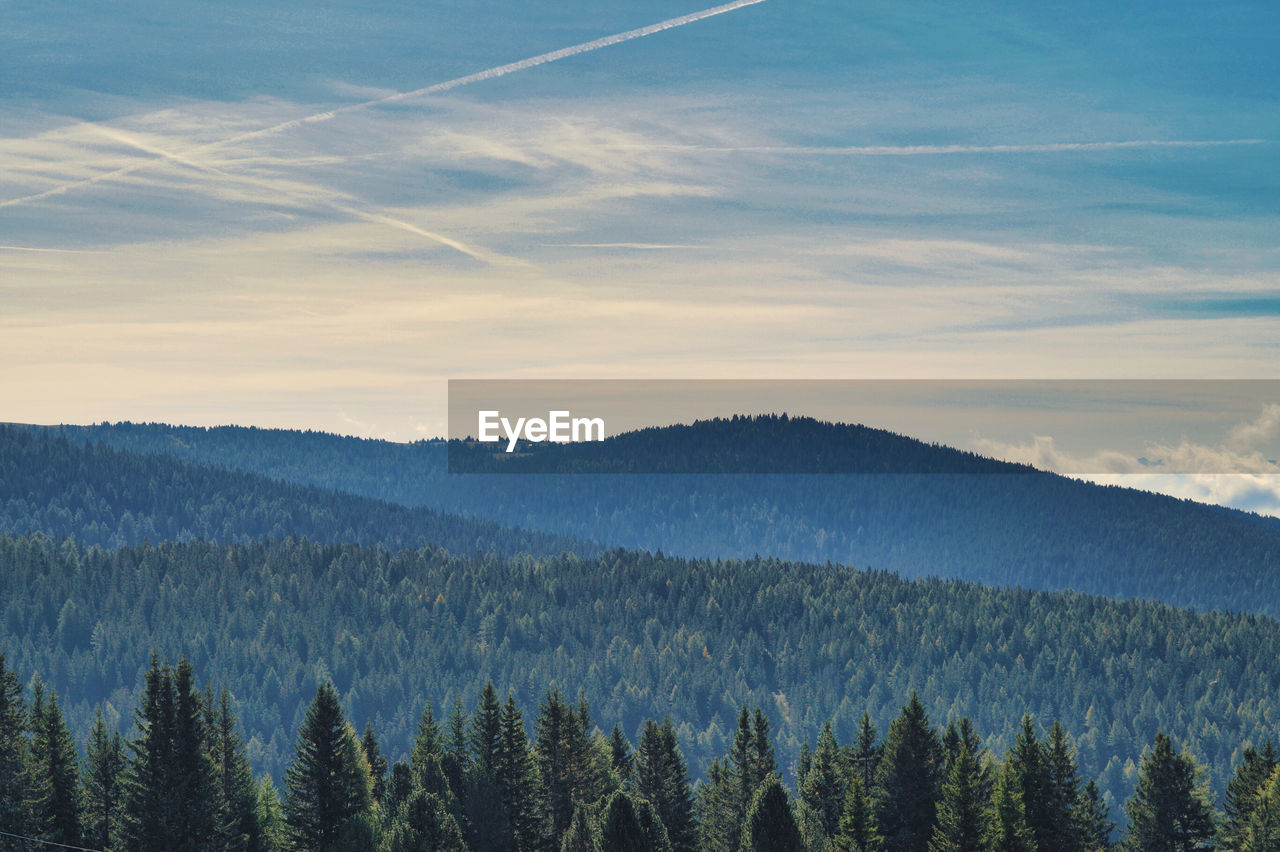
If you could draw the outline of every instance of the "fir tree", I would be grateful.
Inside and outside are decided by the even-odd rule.
[[[78,759],[75,743],[67,727],[55,692],[51,691],[47,700],[40,695],[33,701],[32,722],[34,733],[32,748],[32,773],[40,780],[34,815],[41,838],[50,842],[76,846],[83,840],[83,807],[79,782]]]
[[[171,765],[172,769],[171,780],[177,810],[173,817],[176,829],[186,849],[193,851],[213,848],[216,842],[216,799],[213,768],[207,750],[208,738],[203,700],[195,684],[193,667],[184,657],[173,670],[173,730]]]
[[[630,782],[633,764],[633,757],[631,753],[631,746],[620,725],[615,723],[609,738],[611,765],[618,778],[624,785]]]
[[[542,787],[551,821],[552,835],[559,837],[566,831],[576,805],[588,803],[585,793],[587,777],[588,745],[581,714],[562,699],[558,689],[551,689],[546,695],[539,708],[534,747]]]
[[[763,781],[754,794],[748,810],[742,834],[741,847],[742,852],[803,852],[803,842],[787,794],[775,776]]]
[[[179,790],[176,784],[175,735],[175,697],[169,666],[162,666],[153,653],[146,676],[141,706],[135,711],[135,721],[140,734],[129,745],[131,757],[124,788],[125,798],[122,834],[126,847],[133,852],[163,852],[182,847],[186,840],[180,833],[178,822]]]
[[[825,834],[830,837],[837,833],[845,796],[845,775],[842,771],[841,751],[828,721],[820,733],[808,773],[800,780],[800,799],[817,814]]]
[[[361,748],[369,768],[372,782],[372,793],[375,801],[381,803],[385,795],[386,777],[388,769],[388,760],[383,754],[371,721],[366,723],[365,729],[361,741]]]
[[[118,731],[109,732],[100,710],[96,714],[90,731],[86,752],[86,763],[83,775],[85,799],[85,824],[84,841],[87,846],[99,849],[107,849],[114,846],[119,835],[122,813],[124,776],[127,765],[124,741]]]
[[[217,795],[217,809],[216,820],[220,850],[242,850],[246,852],[257,852],[268,848],[268,842],[259,819],[259,790],[247,758],[243,742],[238,731],[229,693],[224,690],[219,697],[211,721],[211,736],[210,749]]]
[[[1073,748],[1064,727],[1056,720],[1042,749],[1044,786],[1043,793],[1044,801],[1042,835],[1037,838],[1039,848],[1061,850],[1065,852],[1084,852],[1085,842],[1077,817],[1081,793],[1081,785]]]
[[[882,749],[877,742],[878,735],[869,715],[865,710],[859,721],[859,726],[855,741],[847,751],[848,761],[850,771],[860,776],[864,789],[869,791],[874,788],[876,773]]]
[[[983,852],[984,836],[989,817],[990,804],[986,799],[983,788],[982,770],[968,742],[961,740],[942,790],[942,797],[938,805],[936,825],[928,847],[931,852]]]
[[[1253,800],[1253,807],[1240,833],[1238,846],[1232,847],[1245,852],[1272,852],[1280,848],[1280,771],[1274,769],[1270,776],[1261,786]]]
[[[26,726],[26,715],[21,684],[16,674],[6,666],[5,655],[0,651],[0,831],[21,835],[30,834],[30,813],[26,797],[28,784],[27,743],[24,733]],[[0,851],[16,850],[25,847],[24,842],[0,837]]]
[[[706,852],[736,852],[740,840],[742,823],[734,811],[738,793],[738,787],[731,771],[726,768],[718,757],[708,766],[706,783],[699,785],[695,798],[695,811],[697,815],[699,846]]]
[[[883,842],[876,823],[873,805],[862,780],[860,771],[851,775],[842,809],[838,832],[833,839],[833,844],[837,852],[880,852],[883,848]]]
[[[1013,768],[1019,783],[1026,820],[1038,847],[1044,849],[1055,848],[1045,844],[1051,840],[1052,820],[1050,813],[1048,767],[1044,748],[1039,740],[1033,718],[1029,715],[1024,715],[1013,746],[1007,757],[1007,761]]]
[[[546,831],[541,811],[537,770],[531,755],[521,713],[516,705],[514,696],[509,694],[501,713],[499,746],[496,763],[497,778],[507,819],[513,830],[518,848],[522,850],[537,849]]]
[[[1245,749],[1240,763],[1227,785],[1224,798],[1223,823],[1219,839],[1220,846],[1228,851],[1242,848],[1247,828],[1255,808],[1255,802],[1277,767],[1277,757],[1274,743],[1268,738],[1261,751],[1250,746]]]
[[[1021,775],[1016,765],[1007,757],[995,779],[992,796],[992,801],[984,846],[990,852],[1036,852],[1037,848],[1034,837],[1027,823],[1023,799]]]
[[[891,852],[916,852],[925,848],[932,834],[938,797],[940,792],[943,760],[941,743],[917,694],[913,693],[903,710],[890,726],[876,778],[876,816],[884,841],[885,848]]]
[[[1131,823],[1125,841],[1125,848],[1138,852],[1188,852],[1211,849],[1214,832],[1214,812],[1200,777],[1201,773],[1190,754],[1175,752],[1170,737],[1157,733],[1154,746],[1143,756],[1137,788],[1125,806]]]
[[[672,722],[668,717],[660,726],[651,720],[645,723],[637,751],[635,765],[636,791],[640,797],[652,804],[667,833],[673,852],[693,852],[697,845],[697,831],[694,819],[692,798],[687,769]]]
[[[600,852],[600,843],[597,830],[594,825],[589,813],[585,807],[580,806],[576,808],[568,830],[562,837],[559,847],[559,852]]]
[[[1076,806],[1075,821],[1082,848],[1086,852],[1104,852],[1111,848],[1110,837],[1116,826],[1109,818],[1109,809],[1103,800],[1095,781],[1091,779],[1084,786]]]
[[[382,841],[381,852],[465,852],[467,848],[457,822],[437,795],[416,789],[403,804]]]
[[[600,837],[599,846],[602,852],[651,852],[650,838],[646,836],[637,814],[634,800],[625,791],[619,791],[612,796],[605,805],[601,814]]]
[[[325,682],[319,687],[298,735],[295,759],[286,773],[287,791],[285,814],[295,848],[309,852],[336,852],[340,850],[362,850],[356,843],[366,841],[373,807],[372,785],[367,764],[354,731],[347,722],[332,685]]]

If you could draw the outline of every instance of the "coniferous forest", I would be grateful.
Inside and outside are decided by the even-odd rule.
[[[1280,533],[1268,519],[1023,471],[860,475],[448,476],[438,468],[414,489],[450,482],[435,506],[406,492],[416,469],[399,453],[444,452],[444,444],[402,447],[320,434],[120,426],[82,430],[0,427],[0,700],[0,833],[0,849],[30,849],[38,841],[97,849],[870,849],[901,850],[1280,849],[1280,782],[1273,740],[1280,730],[1280,623],[1270,616]],[[815,422],[741,417],[713,428],[756,431],[753,453],[790,446],[792,470],[808,463],[788,435],[834,434]],[[882,449],[900,463],[946,466],[953,452],[866,429],[844,461]],[[901,572],[824,558],[861,541]],[[686,446],[691,433],[672,431],[673,448]],[[998,464],[963,454],[962,467]],[[642,439],[660,455],[662,431]]]

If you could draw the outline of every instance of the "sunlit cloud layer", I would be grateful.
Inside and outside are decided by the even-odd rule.
[[[1280,326],[1276,89],[1275,10],[1243,3],[1237,14],[1150,17],[1098,3],[1092,15],[929,4],[916,8],[770,0],[573,55],[554,53],[700,10],[667,0],[650,4],[426,4],[412,18],[336,5],[320,20],[268,2],[234,20],[184,1],[143,12],[91,1],[73,23],[25,6],[0,36],[16,96],[0,101],[0,371],[7,419],[40,422],[139,419],[320,428],[411,441],[443,422],[445,379],[472,376],[887,378],[1273,377]],[[1062,449],[1025,435],[1006,444],[1047,460]]]

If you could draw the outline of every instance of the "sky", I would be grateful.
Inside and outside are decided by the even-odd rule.
[[[709,9],[697,2],[358,3],[0,0],[0,420],[44,423],[122,420],[311,428],[404,441],[444,433],[448,378],[1089,379],[1276,379],[1280,337],[1280,9],[1274,3],[868,3],[768,0],[477,80],[470,75]],[[1276,489],[1239,478],[1191,495],[1280,512]],[[979,439],[1006,453],[1041,454],[1052,433]],[[1260,398],[1248,424],[1280,399]]]

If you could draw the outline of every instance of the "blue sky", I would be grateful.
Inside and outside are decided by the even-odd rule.
[[[404,440],[443,432],[447,377],[1084,378],[1276,378],[1280,255],[1280,10],[1272,3],[1059,4],[763,2],[653,35],[437,94],[376,105],[251,138],[254,131],[436,83],[702,9],[701,4],[596,2],[349,3],[0,2],[0,372],[9,420],[45,422],[121,419],[311,427]]]

